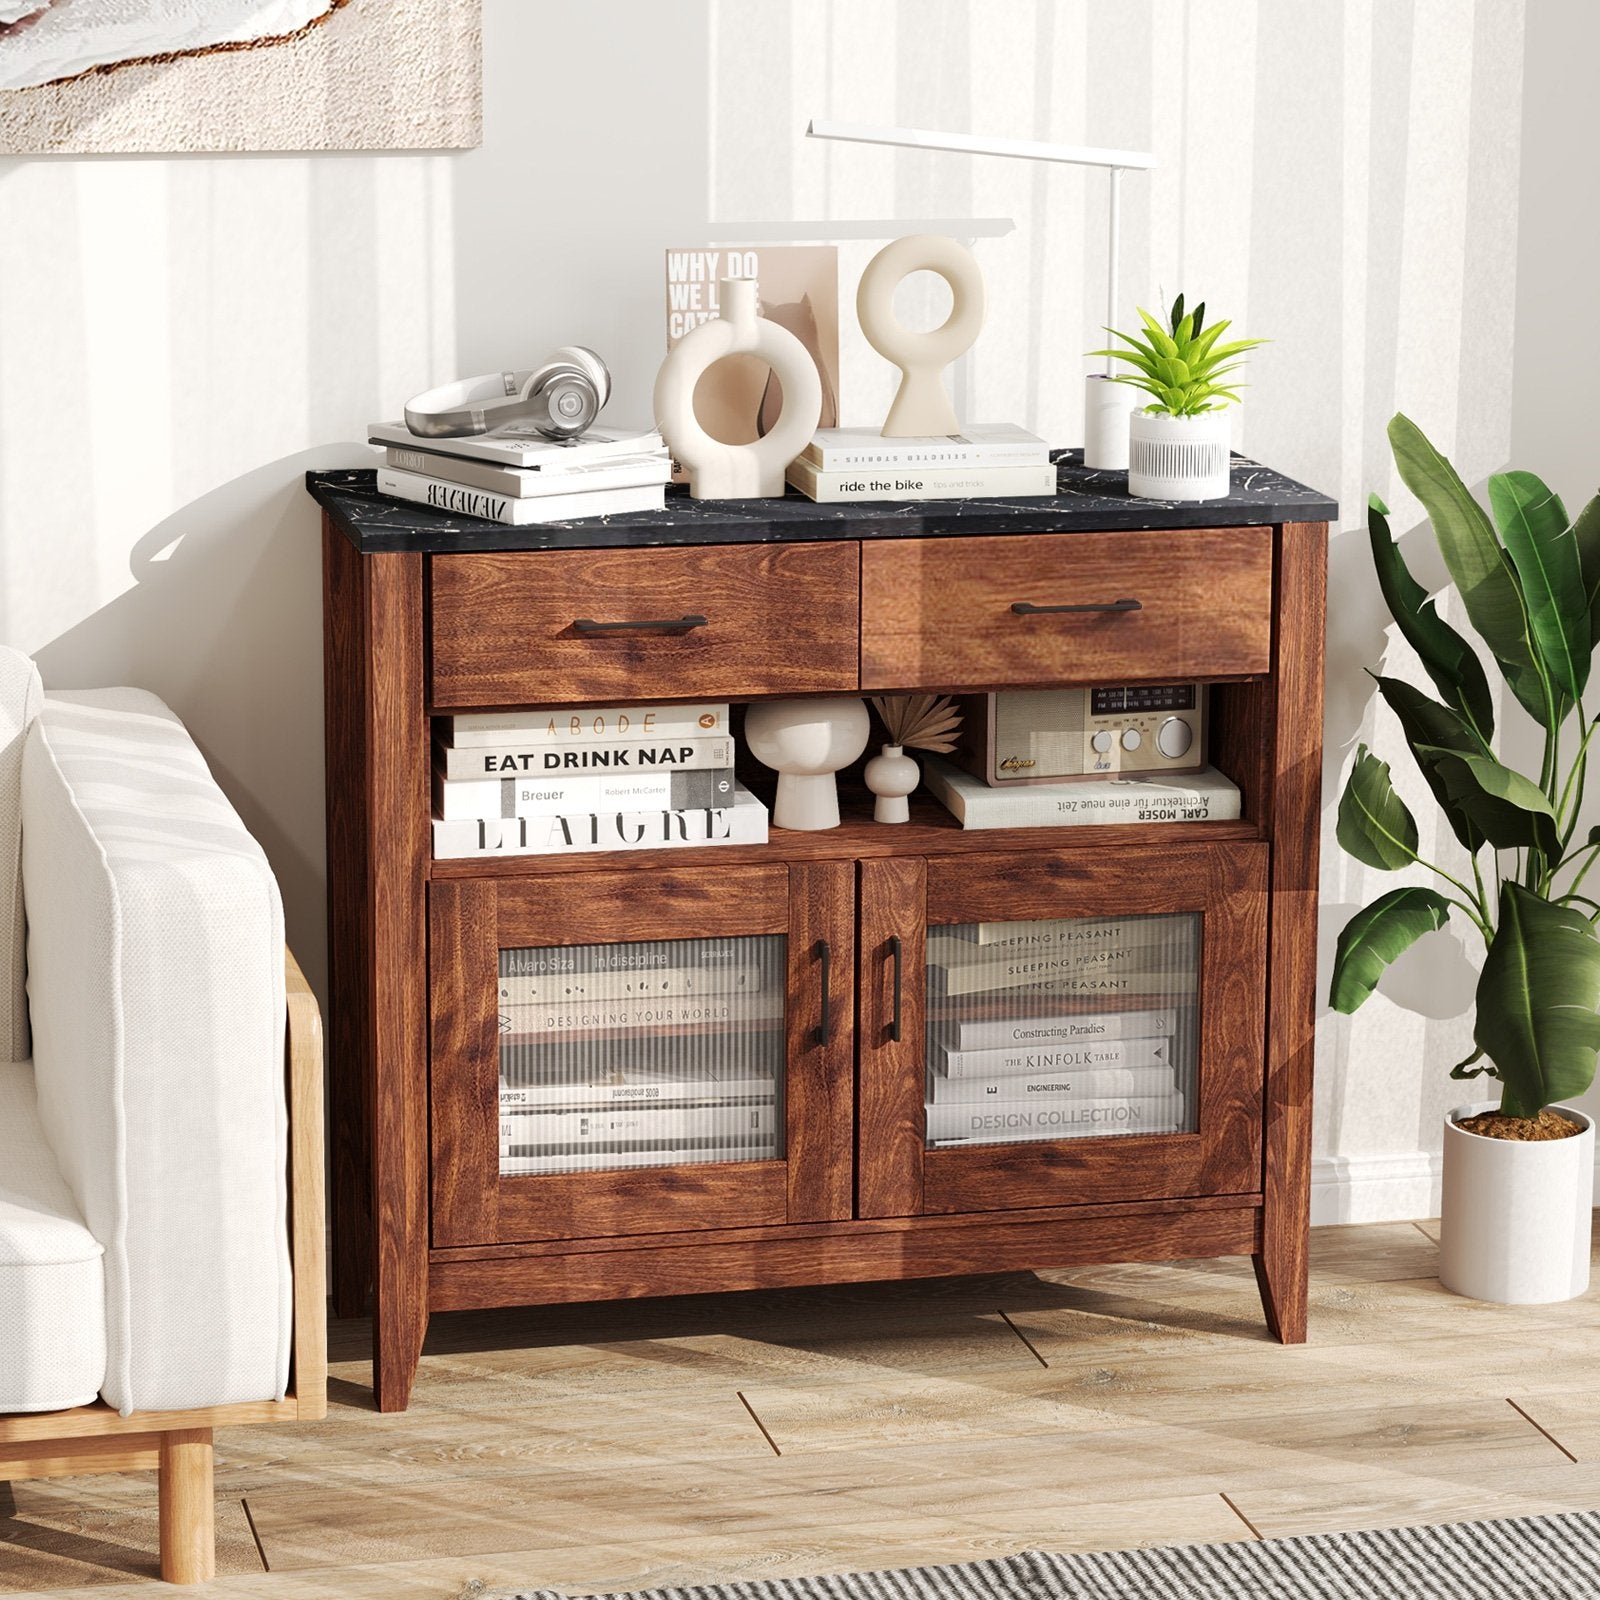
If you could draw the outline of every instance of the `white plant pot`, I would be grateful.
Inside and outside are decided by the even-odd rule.
[[[1582,1134],[1541,1143],[1502,1140],[1469,1133],[1458,1126],[1459,1119],[1499,1108],[1493,1102],[1459,1107],[1445,1121],[1439,1276],[1444,1287],[1457,1294],[1502,1304],[1546,1304],[1583,1295],[1589,1285],[1595,1139],[1595,1121],[1581,1111],[1561,1105],[1552,1109],[1583,1127]]]
[[[1129,419],[1128,489],[1131,496],[1167,501],[1202,501],[1226,496],[1230,486],[1231,416],[1226,410],[1181,416],[1135,409]]]

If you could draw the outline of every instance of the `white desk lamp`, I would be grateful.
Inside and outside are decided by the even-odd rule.
[[[1157,165],[1153,153],[1073,146],[1024,139],[994,138],[918,129],[877,127],[820,120],[808,122],[806,136],[833,140],[1103,167],[1109,172],[1107,326],[1115,326],[1119,259],[1119,181],[1124,170],[1147,170]],[[1126,470],[1128,463],[1128,416],[1138,397],[1133,387],[1112,381],[1112,361],[1108,357],[1104,373],[1088,375],[1085,396],[1085,465],[1097,469]]]

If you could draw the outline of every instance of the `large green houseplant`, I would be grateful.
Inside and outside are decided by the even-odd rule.
[[[1577,835],[1599,717],[1585,703],[1593,657],[1600,640],[1600,496],[1572,522],[1558,497],[1532,473],[1511,471],[1489,478],[1487,514],[1450,464],[1408,418],[1397,414],[1388,430],[1401,480],[1422,502],[1460,602],[1506,685],[1540,731],[1538,771],[1521,772],[1496,740],[1495,697],[1479,653],[1450,623],[1405,565],[1380,500],[1371,501],[1367,527],[1384,602],[1437,692],[1437,699],[1399,678],[1374,674],[1382,699],[1398,721],[1409,753],[1469,863],[1453,870],[1420,856],[1417,821],[1392,785],[1389,765],[1360,745],[1340,802],[1337,832],[1342,848],[1366,865],[1383,870],[1427,868],[1441,887],[1411,883],[1381,896],[1350,919],[1339,938],[1329,1001],[1337,1012],[1353,1012],[1370,996],[1386,967],[1419,938],[1459,917],[1485,946],[1476,995],[1473,1051],[1450,1075],[1498,1081],[1499,1105],[1467,1124],[1473,1135],[1520,1141],[1594,1137],[1589,1119],[1546,1109],[1583,1093],[1594,1079],[1600,1043],[1600,881],[1586,882],[1600,854],[1600,826]],[[1450,1193],[1450,1127],[1447,1123],[1446,1198]]]

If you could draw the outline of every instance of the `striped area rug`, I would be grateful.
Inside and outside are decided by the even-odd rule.
[[[1593,1600],[1600,1595],[1600,1513],[1584,1512],[1506,1520],[1078,1555],[1027,1552],[1002,1559],[950,1566],[635,1592],[615,1600],[1436,1600]],[[492,1600],[560,1600],[554,1592],[532,1589]],[[475,1582],[461,1600],[491,1600],[489,1591]]]

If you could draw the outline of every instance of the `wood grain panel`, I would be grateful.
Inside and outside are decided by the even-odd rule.
[[[161,1433],[155,1432],[70,1437],[30,1444],[26,1449],[0,1444],[0,1483],[96,1473],[116,1473],[154,1470],[159,1464]]]
[[[330,832],[330,897],[343,907],[335,916],[341,930],[358,924],[357,961],[340,963],[334,1002],[342,1005],[348,988],[361,991],[356,1036],[337,1035],[359,1052],[339,1066],[365,1077],[363,1127],[369,1147],[347,1165],[366,1165],[370,1185],[374,1297],[375,1386],[381,1410],[404,1410],[426,1328],[428,1212],[426,870],[429,851],[429,723],[424,705],[422,556],[397,553],[361,557],[354,614],[335,618],[334,626],[351,629],[362,643],[352,690],[360,699],[361,748],[337,751],[329,766],[330,813],[341,820]]]
[[[634,857],[632,871],[586,871],[579,876],[536,883],[502,882],[499,889],[498,937],[501,948],[692,938],[731,937],[786,932],[790,917],[788,870],[766,853],[763,866],[718,872],[666,866]],[[683,852],[663,852],[678,861]]]
[[[324,1112],[325,1106],[323,1032],[318,1004],[293,954],[285,950],[286,1000],[285,1063],[290,1124],[289,1189],[289,1220],[293,1282],[293,1367],[290,1384],[301,1417],[309,1421],[326,1414],[327,1360],[327,1292]]]
[[[1246,676],[1267,671],[1271,628],[1272,534],[1266,527],[1197,530],[868,542],[861,549],[861,684],[864,689],[927,687],[980,690],[1033,685]],[[1138,600],[1138,610],[1017,615],[1012,604],[1101,606],[1123,599]]]
[[[432,1239],[438,1246],[492,1243],[499,1237],[498,1195],[499,1117],[498,945],[496,935],[496,890],[494,884],[461,882],[430,886],[431,1041]]]
[[[1306,1331],[1317,942],[1327,525],[1287,523],[1280,531],[1278,558],[1278,621],[1275,650],[1276,709],[1270,820],[1274,841],[1268,996],[1263,1247],[1254,1264],[1269,1325],[1284,1343],[1304,1342]]]
[[[439,556],[432,559],[432,696],[435,707],[511,705],[608,698],[637,699],[644,684],[653,698],[701,696],[720,700],[761,694],[850,691],[858,686],[858,545],[842,543],[744,545]],[[573,625],[579,618],[604,623],[682,618],[704,616],[704,625],[680,630],[622,629],[586,634]]]
[[[861,945],[861,1031],[858,1076],[858,1214],[863,1217],[907,1216],[921,1212],[923,1186],[925,1025],[923,1003],[925,959],[925,905],[928,871],[923,859],[901,857],[862,863],[860,895]],[[900,939],[899,1038],[894,1038],[895,968],[892,942]]]
[[[691,1164],[498,1179],[498,1231],[502,1240],[577,1240],[612,1235],[661,1235],[745,1225],[756,1226],[783,1224],[787,1213],[787,1178],[784,1163],[776,1161]]]
[[[371,970],[373,937],[364,890],[368,821],[363,784],[368,743],[366,627],[363,559],[325,512],[323,519],[324,680],[329,993],[327,1018],[332,1200],[333,1305],[338,1316],[359,1316],[368,1309],[373,1265],[370,991],[366,975]]]
[[[849,862],[816,862],[791,866],[788,955],[787,1056],[787,1219],[791,1222],[838,1220],[851,1216],[854,1198],[854,1159],[856,1026],[855,869]],[[823,1014],[822,947],[826,947],[829,978],[826,1015]]]
[[[1131,1254],[1150,1261],[1249,1253],[1260,1247],[1256,1210],[1195,1210],[1176,1215],[1067,1220],[1034,1226],[998,1219],[992,1226],[844,1232],[806,1239],[764,1239],[740,1246],[674,1246],[584,1254],[572,1253],[433,1263],[429,1282],[434,1311],[698,1292],[712,1285],[722,1290],[923,1277],[1119,1261]]]

